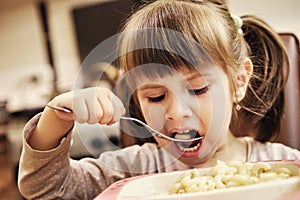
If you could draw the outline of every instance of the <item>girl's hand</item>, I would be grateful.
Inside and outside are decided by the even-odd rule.
[[[61,119],[67,121],[76,121],[80,123],[86,123],[93,124],[97,123],[110,125],[119,120],[121,116],[125,113],[125,110],[121,100],[108,89],[104,88],[96,87],[87,88],[61,94],[54,98],[49,104],[55,106],[64,107],[72,110],[74,113],[66,113],[59,111],[55,111],[57,116]]]

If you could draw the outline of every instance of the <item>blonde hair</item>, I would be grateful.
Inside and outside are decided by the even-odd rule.
[[[196,64],[205,60],[206,64],[212,62],[218,64],[230,78],[234,73],[240,69],[246,57],[250,57],[254,64],[254,75],[250,82],[249,92],[247,92],[246,97],[240,104],[244,109],[238,113],[235,113],[232,118],[231,130],[236,135],[240,135],[241,130],[247,134],[252,134],[257,139],[261,141],[269,140],[279,129],[279,121],[282,115],[283,91],[285,80],[285,73],[282,66],[288,60],[283,46],[277,34],[265,23],[261,20],[253,16],[249,16],[243,17],[243,26],[241,27],[244,33],[240,32],[228,9],[227,5],[221,0],[158,0],[153,2],[142,4],[137,11],[132,14],[125,22],[122,31],[123,35],[119,41],[119,56],[118,64],[120,68],[126,72],[138,66],[149,63],[156,63],[165,64],[172,67],[176,70],[180,70],[182,66],[188,67],[193,70]],[[128,115],[143,119],[138,102],[133,95],[130,99],[124,100],[131,104]],[[170,29],[184,35],[183,39],[168,37]],[[147,75],[154,75],[150,66],[143,71]],[[154,49],[152,44],[163,45],[164,49]],[[252,126],[247,126],[242,122],[244,119],[251,120],[253,124],[246,122]],[[202,47],[200,48],[188,39],[184,38],[193,38],[191,39]],[[263,130],[269,122],[270,130]],[[126,90],[122,89],[121,99]],[[149,30],[149,27],[152,31],[146,33],[142,31]],[[136,30],[135,35],[130,31]],[[271,116],[267,115],[271,109]],[[234,86],[232,82],[232,88],[234,91]],[[170,72],[160,72],[163,73],[172,73]],[[141,46],[149,48],[140,48]],[[179,56],[176,52],[180,52]],[[206,54],[202,55],[204,51]]]

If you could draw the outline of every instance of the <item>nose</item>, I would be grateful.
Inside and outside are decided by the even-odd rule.
[[[182,121],[180,120],[186,119],[192,116],[193,114],[193,104],[192,99],[188,98],[186,97],[188,96],[178,96],[173,94],[169,96],[168,103],[166,111],[166,118],[169,120],[177,120]]]

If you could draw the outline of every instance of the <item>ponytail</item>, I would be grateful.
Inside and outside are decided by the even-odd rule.
[[[256,17],[247,15],[242,17],[243,23],[242,29],[244,34],[244,37],[248,44],[250,53],[250,58],[253,63],[253,76],[250,80],[249,86],[245,97],[241,103],[241,107],[245,108],[238,112],[240,127],[247,128],[242,130],[248,132],[244,134],[252,135],[257,140],[263,142],[267,141],[278,135],[280,128],[280,122],[283,114],[284,100],[284,89],[288,72],[288,58],[283,44],[278,34],[273,30],[263,21]]]

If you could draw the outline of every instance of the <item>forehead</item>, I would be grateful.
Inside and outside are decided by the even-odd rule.
[[[122,79],[125,79],[126,86],[123,87],[128,88],[129,92],[133,92],[147,81],[148,82],[156,82],[163,79],[164,81],[168,77],[172,76],[174,77],[175,75],[180,78],[186,80],[186,79],[183,75],[191,73],[197,73],[201,76],[206,78],[207,77],[212,77],[216,75],[220,69],[223,70],[219,66],[214,63],[210,62],[199,62],[196,64],[186,64],[180,65],[177,63],[175,63],[175,67],[171,64],[166,64],[154,63],[150,63],[141,65],[134,67],[129,70],[124,72]]]
[[[201,68],[203,69],[192,68],[194,69],[183,67],[181,67],[180,70],[174,70],[167,69],[169,70],[163,73],[153,72],[152,71],[153,75],[149,75],[149,73],[145,73],[145,71],[141,70],[137,72],[131,74],[130,83],[132,87],[141,89],[142,88],[149,88],[149,87],[153,88],[158,87],[159,84],[164,85],[174,84],[178,84],[191,81],[197,79],[197,81],[205,82],[215,76],[216,76],[214,68],[209,69]]]
[[[217,67],[213,64],[200,65],[179,65],[177,64],[174,68],[174,65],[161,64],[157,63],[148,63],[150,64],[145,64],[137,66],[133,68],[126,72],[127,76],[128,76],[134,79],[137,78],[145,78],[149,79],[164,78],[164,77],[172,75],[172,76],[182,74],[182,75],[193,74],[197,74],[203,76],[207,74],[211,74],[215,67]]]

